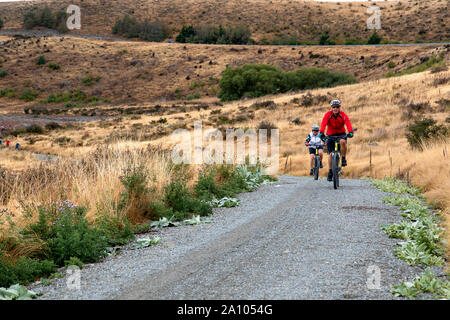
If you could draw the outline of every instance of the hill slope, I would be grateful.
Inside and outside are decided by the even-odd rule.
[[[46,4],[56,10],[65,10],[69,4],[79,5],[82,10],[82,29],[74,32],[84,34],[109,35],[116,19],[127,13],[141,19],[159,20],[167,23],[174,35],[181,30],[182,25],[215,24],[229,25],[242,24],[251,27],[254,40],[261,41],[265,36],[268,40],[283,35],[294,35],[302,41],[317,41],[322,33],[329,32],[331,37],[343,44],[347,38],[356,38],[367,40],[373,30],[367,30],[366,21],[369,16],[366,9],[373,4],[369,2],[345,3],[336,3],[296,0],[289,1],[281,0],[174,0],[168,1],[150,0],[123,0],[119,1],[93,0],[39,0],[32,3],[0,3],[0,15],[5,21],[5,28],[21,28],[25,10],[35,3],[42,7]],[[430,42],[450,40],[450,22],[448,1],[440,0],[415,1],[376,2],[381,9],[382,29],[379,34],[388,39],[405,42],[423,41]]]
[[[286,71],[304,67],[321,67],[354,75],[359,81],[378,79],[388,72],[403,70],[410,66],[419,64],[429,58],[443,53],[446,60],[450,57],[448,46],[354,47],[297,47],[202,45],[157,43],[126,41],[106,41],[64,37],[13,39],[0,46],[0,58],[3,62],[0,68],[6,71],[7,75],[1,79],[0,89],[15,89],[18,95],[24,90],[33,89],[37,97],[30,101],[0,98],[0,104],[22,111],[23,107],[35,104],[38,100],[46,100],[51,95],[78,89],[86,93],[88,97],[96,96],[100,104],[109,103],[133,103],[166,100],[184,99],[197,93],[202,97],[215,97],[218,91],[218,80],[227,66],[234,67],[249,63],[266,63],[278,66]],[[37,59],[44,55],[45,61],[44,65],[37,65]],[[57,65],[59,69],[51,69],[49,64]],[[390,68],[388,63],[393,63],[394,67]],[[51,104],[58,107],[62,104]]]

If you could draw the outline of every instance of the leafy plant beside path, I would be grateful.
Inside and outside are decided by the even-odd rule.
[[[383,202],[398,206],[400,206],[404,219],[398,223],[391,225],[384,225],[380,227],[389,237],[403,240],[398,245],[394,250],[395,255],[406,262],[411,265],[442,265],[444,262],[443,254],[444,256],[443,229],[439,225],[440,219],[424,204],[424,200],[420,195],[420,190],[401,181],[396,179],[385,178],[382,180],[371,179],[372,184],[379,189],[383,191],[398,194],[384,198]],[[406,282],[394,287],[392,292],[396,295],[412,298],[421,293],[433,293],[435,297],[450,299],[449,292],[450,285],[448,280],[443,280],[437,279],[430,269],[427,269],[422,276],[417,278],[412,282]]]

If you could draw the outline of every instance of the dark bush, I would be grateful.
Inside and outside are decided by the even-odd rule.
[[[119,214],[115,215],[105,214],[100,214],[95,223],[96,227],[106,236],[109,246],[117,246],[124,245],[128,243],[134,238],[134,234],[131,225],[127,219]]]
[[[36,124],[34,124],[26,128],[27,133],[39,134],[43,134],[44,133],[44,129],[40,126]]]
[[[248,44],[250,41],[251,31],[246,27],[241,25],[225,27],[225,28],[221,25],[217,26],[211,25],[201,25],[196,27],[192,26],[183,26],[182,29],[176,38],[176,41],[182,43],[191,43],[214,44]]]
[[[198,199],[193,197],[191,193],[186,186],[184,181],[174,181],[169,184],[165,189],[165,202],[169,207],[173,209],[174,215],[176,220],[182,220],[187,218],[190,213],[197,213],[202,216],[208,215],[212,213],[212,209],[210,205]]]
[[[265,121],[260,122],[258,126],[258,130],[267,130],[266,133],[267,133],[267,137],[271,138],[271,133],[273,129],[278,129],[273,123],[267,120],[263,120]]]
[[[15,261],[8,261],[3,255],[0,247],[0,287],[5,287],[7,288],[12,285],[19,283],[25,285],[34,281],[42,277],[46,277],[57,270],[57,266],[52,261],[46,260],[40,260],[22,257]]]
[[[4,24],[3,20],[0,18],[0,29],[2,29]]]
[[[48,66],[50,69],[54,70],[58,70],[60,69],[60,65],[58,64],[53,63],[49,63]]]
[[[59,123],[55,122],[50,122],[46,124],[45,127],[48,130],[54,130],[63,128]]]
[[[407,128],[409,132],[406,137],[411,147],[417,149],[422,150],[422,142],[423,142],[444,137],[448,135],[448,129],[444,126],[440,125],[436,125],[436,120],[429,118],[425,118],[421,120],[415,120],[413,124],[409,124]]]
[[[271,101],[256,102],[251,105],[250,108],[253,108],[257,110],[262,108],[271,110],[275,110],[277,108],[277,104],[274,101],[270,100]]]
[[[128,15],[125,15],[122,19],[118,19],[112,29],[112,33],[122,35],[128,38],[139,38],[146,41],[150,41],[161,42],[168,36],[168,32],[167,28],[164,23],[158,22],[151,22],[147,20],[143,22],[138,22],[135,18]]]
[[[25,29],[31,29],[38,26],[47,28],[51,29],[55,29],[62,33],[64,33],[68,31],[66,24],[67,16],[67,12],[61,11],[55,13],[47,6],[43,7],[45,8],[39,9],[35,7],[25,12],[23,16],[23,20]]]
[[[382,37],[378,35],[376,31],[374,31],[370,37],[367,42],[369,44],[380,44],[382,40]]]
[[[23,89],[19,95],[19,99],[26,101],[31,101],[35,100],[38,95],[39,95],[38,92],[32,89]]]
[[[46,62],[45,58],[42,54],[36,61],[37,65],[44,65]]]
[[[335,41],[331,40],[329,34],[327,33],[325,33],[321,35],[319,39],[319,45],[335,45]]]
[[[6,70],[2,69],[1,71],[0,69],[0,78],[2,78],[6,76],[7,76],[8,72]]]
[[[318,68],[302,68],[295,71],[285,72],[274,66],[262,64],[246,64],[246,65],[232,69],[228,67],[224,71],[219,84],[221,90],[217,96],[223,101],[236,100],[245,97],[253,98],[269,94],[274,94],[286,92],[292,90],[302,90],[323,87],[328,87],[346,84],[355,83],[356,81],[353,76],[342,73],[332,72],[326,69]]]
[[[64,261],[74,257],[79,258],[82,262],[87,263],[95,262],[106,256],[106,248],[108,244],[108,240],[105,234],[98,229],[90,226],[85,216],[86,212],[86,208],[74,205],[69,201],[65,201],[60,203],[55,203],[47,207],[39,207],[39,218],[38,222],[30,224],[24,232],[26,234],[32,234],[46,242],[48,249],[44,257],[52,259],[57,266],[64,266]]]
[[[193,26],[192,25],[190,26],[183,26],[182,29],[176,38],[176,42],[182,43],[186,43],[190,41],[189,40],[195,36],[195,31]]]

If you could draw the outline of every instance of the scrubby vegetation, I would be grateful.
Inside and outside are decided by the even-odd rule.
[[[403,212],[402,216],[406,219],[392,225],[384,225],[381,227],[389,237],[393,238],[402,239],[398,247],[393,250],[396,256],[405,261],[411,265],[421,264],[422,265],[440,265],[444,263],[443,255],[445,249],[443,239],[443,230],[439,225],[439,218],[423,203],[424,199],[421,197],[419,189],[399,180],[395,179],[384,178],[383,180],[372,180],[373,185],[386,192],[399,194],[396,196],[385,197],[384,202],[399,206]],[[394,287],[392,291],[396,296],[405,296],[411,298],[421,293],[432,293],[439,297],[449,298],[449,281],[444,281],[437,279],[428,268],[421,278],[417,278],[412,282],[406,282]]]
[[[407,128],[409,132],[407,133],[406,137],[410,146],[416,149],[423,150],[423,143],[432,140],[437,140],[445,138],[449,133],[449,129],[444,125],[438,125],[435,119],[429,118],[425,118],[420,120],[416,120],[412,123],[409,124]]]
[[[148,231],[152,227],[176,226],[182,224],[194,224],[207,222],[206,217],[211,214],[214,206],[232,207],[240,203],[234,198],[237,193],[252,190],[271,179],[263,174],[260,166],[203,166],[198,172],[191,165],[173,164],[163,150],[138,150],[105,148],[106,150],[99,149],[84,157],[83,161],[61,160],[21,172],[4,171],[0,176],[0,204],[6,208],[17,201],[21,204],[17,219],[7,208],[0,216],[0,286],[7,287],[16,283],[26,284],[42,277],[47,277],[60,267],[70,264],[81,265],[98,261],[134,239],[134,232]],[[146,246],[140,242],[136,248]],[[10,210],[19,210],[14,205]]]
[[[367,44],[380,44],[382,40],[382,37],[378,35],[376,31],[374,31],[370,37],[367,42]]]
[[[431,68],[436,68],[443,67],[445,64],[443,60],[443,53],[438,56],[432,55],[431,57],[427,57],[421,60],[425,62],[423,62],[417,65],[409,67],[406,69],[402,71],[398,72],[395,73],[391,71],[384,75],[388,78],[391,77],[396,77],[415,73],[422,72]]]
[[[262,64],[248,64],[234,69],[228,68],[225,70],[219,84],[221,89],[218,96],[222,101],[236,100],[243,97],[250,98],[257,97],[269,94],[283,93],[292,90],[300,90],[324,87],[329,87],[346,84],[355,83],[356,81],[353,76],[342,73],[334,72],[321,68],[302,68],[295,71],[285,72],[274,66]]]
[[[211,25],[205,25],[195,26],[189,25],[191,26],[183,26],[181,32],[176,36],[176,41],[182,43],[191,43],[214,44],[249,44],[251,41],[251,32],[249,28],[241,25],[224,27],[221,25],[217,26]]]
[[[55,29],[62,33],[64,33],[68,31],[66,24],[67,17],[67,13],[63,11],[54,12],[47,6],[43,7],[45,8],[40,9],[35,7],[30,10],[26,11],[23,15],[23,21],[25,29],[31,29],[35,27],[45,27],[51,29]]]
[[[142,22],[137,21],[135,18],[128,15],[125,15],[122,19],[118,19],[112,29],[112,33],[122,35],[128,38],[139,38],[143,40],[148,41],[160,42],[167,38],[168,34],[168,29],[164,23],[160,22],[153,22],[146,20]]]

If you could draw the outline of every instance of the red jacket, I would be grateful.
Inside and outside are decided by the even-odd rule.
[[[344,112],[340,111],[336,117],[334,115],[332,109],[325,114],[320,127],[320,132],[324,132],[326,127],[328,126],[327,130],[326,135],[331,135],[342,134],[346,132],[344,125],[346,126],[349,133],[354,132],[348,116]]]

